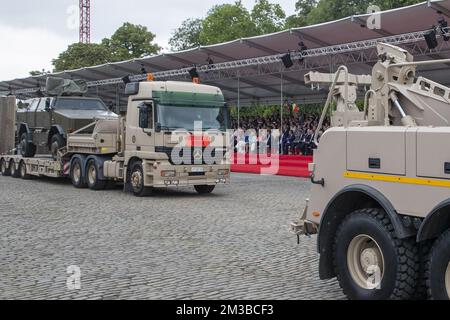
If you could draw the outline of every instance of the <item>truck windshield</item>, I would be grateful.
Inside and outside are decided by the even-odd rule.
[[[170,130],[184,129],[188,131],[194,131],[194,122],[202,122],[202,128],[204,131],[209,130],[215,130],[226,131],[228,128],[228,119],[229,121],[228,110],[226,107],[204,107],[194,106],[164,105],[158,104],[156,110],[157,121],[163,129]]]
[[[105,111],[108,109],[107,108],[103,102],[99,100],[93,99],[84,99],[64,98],[60,98],[56,100],[55,109],[66,110],[96,110]]]

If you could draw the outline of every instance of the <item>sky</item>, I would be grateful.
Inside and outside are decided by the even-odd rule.
[[[0,38],[2,42],[0,53],[0,80],[7,80],[26,77],[33,70],[52,70],[51,61],[69,45],[78,41],[78,0],[20,0],[10,1],[2,0],[0,15]],[[105,37],[109,37],[125,22],[144,25],[157,36],[155,41],[167,51],[169,51],[168,42],[173,32],[185,19],[204,17],[213,5],[227,3],[233,3],[235,0],[157,0],[91,0],[91,42],[98,42]],[[293,14],[295,10],[295,0],[278,0],[273,2],[281,4],[288,15]],[[254,0],[242,0],[243,4],[250,9],[254,5]]]

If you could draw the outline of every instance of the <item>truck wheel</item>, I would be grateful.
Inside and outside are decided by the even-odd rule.
[[[196,185],[198,186],[194,186],[195,190],[200,194],[209,194],[213,192],[215,188],[215,186],[203,185]]]
[[[418,244],[419,260],[420,264],[419,271],[419,276],[418,283],[416,288],[416,292],[413,298],[415,300],[427,300],[432,297],[430,297],[427,283],[428,278],[427,275],[427,265],[433,245],[433,241],[424,241]]]
[[[339,282],[345,293],[350,299],[361,300],[378,300],[399,299],[404,300],[413,298],[417,284],[419,267],[417,248],[414,239],[398,239],[390,220],[382,209],[361,209],[348,216],[340,226],[336,236],[334,250],[334,261]]]
[[[14,160],[11,160],[10,163],[9,167],[10,169],[11,176],[14,178],[19,178],[20,176],[20,172],[17,170]]]
[[[20,153],[22,157],[27,158],[32,158],[35,156],[36,150],[36,146],[32,143],[28,142],[28,135],[27,133],[23,133],[21,136],[19,147]]]
[[[9,176],[11,175],[10,170],[11,169],[7,167],[7,164],[5,160],[3,159],[1,159],[0,162],[0,167],[2,176]]]
[[[86,188],[87,186],[83,175],[81,159],[75,158],[72,162],[70,170],[70,176],[73,186],[80,189],[82,188]]]
[[[25,161],[21,161],[19,166],[19,170],[20,176],[22,179],[27,180],[31,179],[31,177],[27,172],[27,168],[25,163],[23,162]]]
[[[99,179],[99,174],[97,164],[95,160],[89,160],[87,165],[86,170],[87,179],[86,179],[88,187],[92,190],[100,190],[105,189],[107,181],[103,181]]]
[[[138,197],[143,197],[147,196],[151,194],[151,188],[145,187],[144,184],[144,174],[143,169],[142,162],[139,161],[132,164],[130,172],[131,172],[130,179],[131,186],[133,191],[133,194]]]
[[[52,156],[54,160],[56,160],[58,156],[58,150],[59,150],[65,146],[65,143],[63,137],[59,134],[54,134],[56,135],[52,136],[50,144],[50,151]]]
[[[438,239],[433,247],[427,266],[427,282],[429,290],[429,293],[434,300],[450,300],[450,229]]]

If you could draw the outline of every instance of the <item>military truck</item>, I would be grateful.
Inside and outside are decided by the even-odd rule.
[[[50,77],[47,80],[47,92],[48,96],[28,100],[20,104],[17,110],[17,151],[21,156],[31,158],[38,154],[50,154],[56,159],[58,150],[65,146],[68,134],[84,127],[95,119],[119,117],[110,111],[101,99],[97,98],[90,98],[83,95],[87,93],[87,87],[80,81],[62,79]]]
[[[299,235],[318,234],[318,248],[320,255],[319,271],[322,279],[337,278],[346,295],[351,299],[419,299],[428,298],[449,300],[450,296],[450,148],[446,147],[450,138],[450,88],[417,75],[417,66],[446,63],[450,60],[414,62],[411,54],[401,48],[381,43],[377,48],[380,60],[373,68],[372,75],[360,76],[350,74],[344,65],[334,74],[309,73],[305,77],[305,81],[314,85],[330,85],[330,90],[315,138],[318,148],[314,154],[314,162],[310,165],[312,186],[311,196],[300,219],[292,224],[292,231]],[[318,139],[318,133],[332,105],[334,108],[331,119],[333,126]],[[357,90],[366,87],[364,110],[357,108],[355,104]]]
[[[115,183],[123,183],[125,191],[131,191],[137,196],[147,196],[153,189],[192,186],[201,194],[211,193],[217,185],[224,185],[230,183],[230,165],[227,159],[226,131],[229,117],[222,92],[219,88],[199,84],[178,82],[140,82],[127,84],[126,91],[129,97],[126,117],[99,119],[68,135],[66,145],[58,151],[56,160],[45,156],[27,158],[20,155],[0,155],[0,167],[2,175],[25,179],[42,176],[57,178],[68,177],[76,188],[89,188],[93,190],[102,190]]]

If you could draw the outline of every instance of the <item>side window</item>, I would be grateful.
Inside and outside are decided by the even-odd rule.
[[[45,98],[41,98],[39,101],[39,105],[38,106],[37,111],[45,111],[46,100]]]
[[[146,102],[145,103],[141,103],[138,107],[139,111],[139,127],[143,129],[153,129],[153,107],[152,103]]]
[[[30,105],[30,106],[29,110],[31,111],[35,111],[38,105],[39,101],[39,99],[33,99]]]

